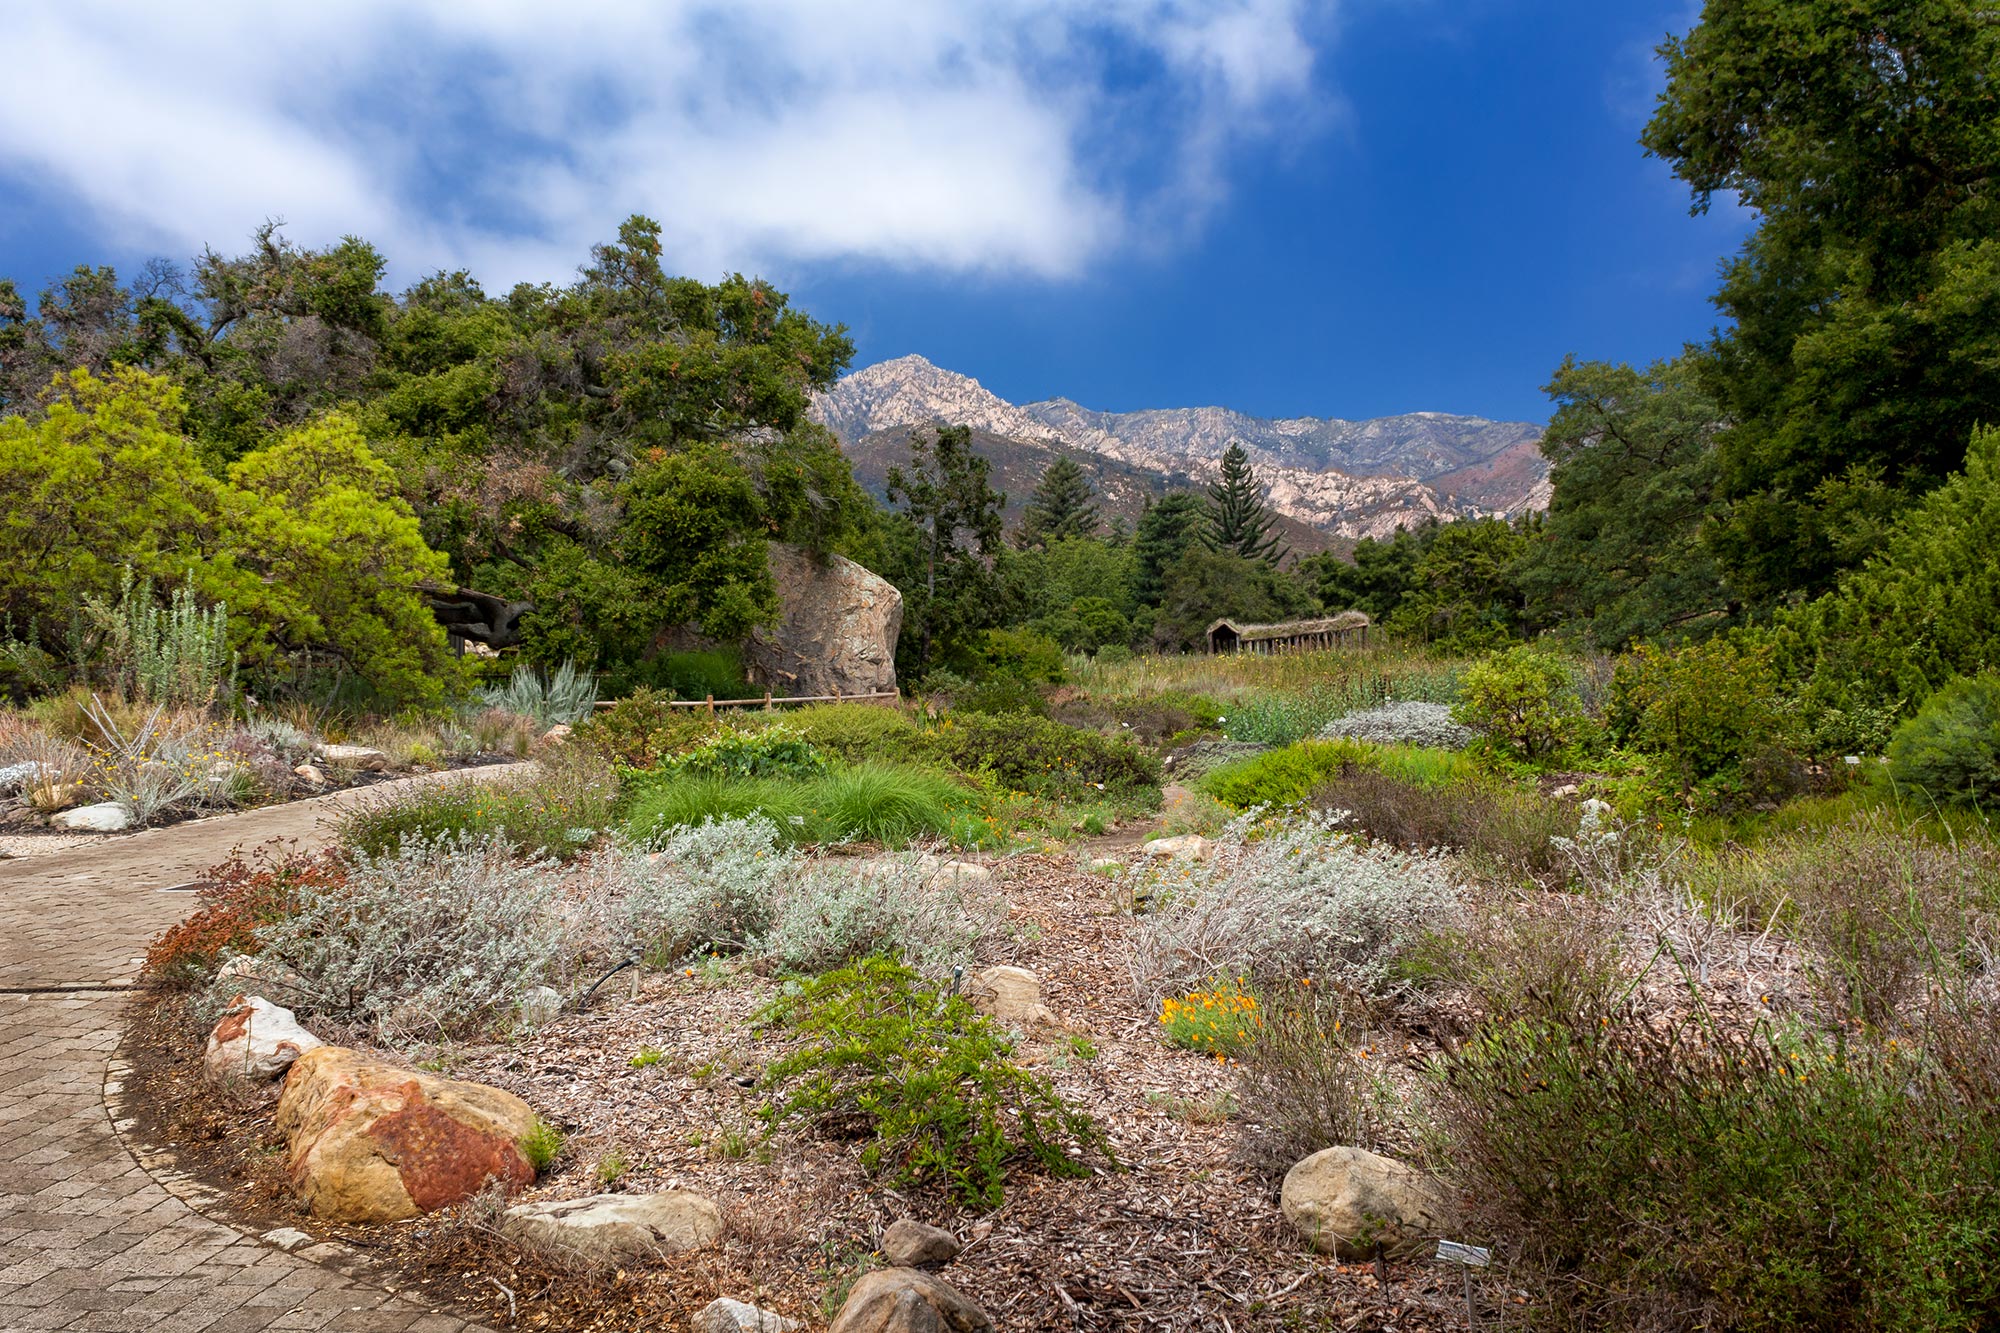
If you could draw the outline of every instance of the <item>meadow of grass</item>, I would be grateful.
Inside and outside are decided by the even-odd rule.
[[[637,775],[625,802],[624,828],[630,837],[643,841],[670,830],[715,820],[761,816],[770,820],[788,842],[818,844],[870,841],[897,847],[918,839],[952,840],[970,829],[964,818],[977,804],[977,794],[944,773],[918,767],[865,763],[840,767],[810,780],[678,776],[659,778]]]

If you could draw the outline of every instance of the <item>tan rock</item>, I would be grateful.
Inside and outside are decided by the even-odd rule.
[[[1006,965],[997,965],[983,970],[967,981],[966,994],[975,1009],[1005,1023],[1028,1024],[1053,1021],[1053,1014],[1042,1004],[1039,978],[1030,970]]]
[[[670,1190],[644,1195],[601,1194],[578,1199],[520,1204],[505,1210],[500,1223],[501,1233],[516,1241],[573,1252],[595,1262],[615,1263],[698,1248],[714,1241],[724,1230],[720,1210],[714,1202],[694,1192]]]
[[[315,751],[316,756],[327,762],[365,771],[384,771],[388,766],[388,758],[382,751],[368,747],[338,744],[321,744]]]
[[[896,1267],[869,1272],[856,1283],[828,1333],[994,1333],[995,1325],[985,1311],[936,1277],[916,1269]]]
[[[802,1327],[800,1322],[734,1299],[717,1298],[695,1315],[692,1326],[695,1333],[792,1333]]]
[[[531,1183],[535,1172],[519,1145],[535,1128],[533,1109],[513,1094],[480,1084],[446,1079],[380,1062],[345,1048],[322,1046],[299,1057],[288,1074],[276,1114],[276,1126],[287,1138],[289,1172],[300,1201],[316,1216],[329,1220],[364,1223],[403,1220],[465,1199],[496,1178],[509,1190]]]
[[[1281,1211],[1317,1250],[1351,1259],[1371,1257],[1379,1246],[1385,1253],[1411,1255],[1424,1251],[1444,1229],[1446,1208],[1436,1185],[1426,1175],[1403,1163],[1356,1147],[1336,1146],[1319,1151],[1296,1164],[1286,1175],[1281,1192]]]
[[[962,1246],[949,1231],[904,1218],[890,1225],[885,1231],[881,1247],[884,1255],[892,1265],[899,1267],[922,1268],[941,1266],[955,1258]]]
[[[238,1088],[256,1088],[276,1080],[303,1054],[324,1044],[298,1023],[293,1012],[260,996],[236,995],[208,1037],[204,1055],[204,1077],[211,1083]]]
[[[768,561],[779,595],[780,615],[776,628],[755,630],[743,647],[746,671],[751,682],[785,695],[860,694],[895,690],[894,655],[903,615],[902,597],[894,585],[846,557],[832,556],[821,562],[801,547],[771,542]]]
[[[302,763],[294,768],[293,772],[297,776],[315,786],[323,786],[327,784],[327,777],[321,769],[309,763]]]
[[[1206,857],[1211,849],[1209,840],[1197,835],[1190,834],[1158,839],[1144,844],[1142,849],[1147,855],[1155,857],[1200,859]]]

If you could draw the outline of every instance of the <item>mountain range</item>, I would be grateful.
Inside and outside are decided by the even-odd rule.
[[[1106,514],[1134,520],[1146,501],[1169,490],[1209,484],[1232,442],[1244,446],[1293,546],[1303,553],[1393,534],[1396,528],[1436,518],[1516,513],[1546,507],[1549,488],[1539,425],[1423,411],[1362,421],[1310,417],[1267,419],[1217,407],[1101,412],[1061,398],[1012,405],[970,378],[910,354],[849,374],[814,400],[813,415],[839,437],[863,485],[880,496],[889,466],[908,460],[911,433],[934,423],[972,427],[974,450],[993,464],[994,486],[1006,492],[1011,520],[1046,466],[1058,456],[1072,456],[1091,474]]]

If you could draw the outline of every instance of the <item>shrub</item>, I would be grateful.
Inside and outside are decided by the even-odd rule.
[[[612,821],[618,786],[614,774],[594,755],[570,745],[548,755],[526,772],[505,774],[495,779],[463,778],[427,783],[386,799],[359,803],[342,814],[335,825],[342,845],[368,856],[387,855],[405,843],[429,841],[448,836],[499,837],[523,853],[563,860],[576,856]]]
[[[974,673],[977,678],[1005,677],[1025,682],[1060,684],[1065,678],[1064,655],[1060,644],[1046,636],[1027,629],[1003,629],[985,630],[976,651],[977,659]]]
[[[865,1169],[885,1174],[892,1185],[940,1183],[969,1206],[992,1208],[1003,1203],[1006,1167],[1019,1161],[1058,1176],[1083,1177],[1090,1169],[1075,1155],[1111,1158],[1108,1140],[1089,1117],[1067,1105],[1047,1081],[1014,1063],[1012,1040],[958,995],[932,992],[911,969],[883,959],[870,959],[795,986],[767,1011],[766,1020],[789,1031],[800,1045],[767,1068],[761,1085],[777,1094],[761,1114],[773,1126],[806,1117],[830,1132],[869,1136],[861,1157]]]
[[[344,874],[337,860],[322,855],[277,853],[272,847],[259,847],[247,857],[239,853],[205,873],[196,911],[155,938],[148,948],[141,974],[149,982],[174,990],[191,990],[206,985],[228,956],[254,952],[258,946],[257,930],[284,917],[301,894],[336,889]]]
[[[1226,1057],[1240,1054],[1260,1038],[1264,1020],[1257,997],[1243,988],[1242,977],[1231,980],[1211,980],[1203,987],[1178,998],[1170,996],[1162,1000],[1159,1021],[1170,1043],[1203,1054]]]
[[[1459,701],[1450,714],[1455,721],[1478,732],[1496,752],[1507,758],[1535,765],[1558,759],[1580,740],[1587,724],[1569,668],[1554,655],[1523,644],[1484,660],[1466,672]]]
[[[1665,1026],[1622,1011],[1548,1009],[1484,1028],[1444,1058],[1433,1096],[1439,1154],[1469,1211],[1472,1232],[1515,1258],[1510,1280],[1540,1287],[1539,1322],[1556,1327],[1967,1329],[1990,1326],[1999,1310],[2000,1086],[1990,1038],[1939,1028],[1923,1046],[1831,1040],[1772,1030],[1738,1042],[1687,1025]]]
[[[1743,651],[1722,638],[1669,650],[1642,644],[1617,663],[1607,719],[1612,739],[1660,762],[1677,791],[1701,805],[1766,794],[1783,772],[1771,757],[1782,739],[1775,680],[1763,650]]]
[[[1256,1041],[1239,1054],[1237,1100],[1255,1113],[1247,1118],[1234,1152],[1238,1160],[1267,1185],[1275,1187],[1295,1163],[1326,1147],[1345,1144],[1382,1152],[1392,1147],[1394,1093],[1369,1065],[1365,1016],[1324,988],[1296,987],[1272,995],[1264,1007]]]
[[[557,911],[557,881],[550,862],[518,859],[504,838],[460,833],[407,838],[394,853],[355,852],[339,881],[300,886],[283,915],[254,929],[256,954],[290,968],[298,980],[293,1006],[306,1015],[366,1025],[383,1036],[428,1030],[446,1036],[466,1033],[512,1008],[535,986],[560,981],[580,942]]]
[[[940,980],[969,965],[976,944],[1004,928],[1008,909],[1001,898],[966,887],[955,874],[944,872],[934,858],[909,853],[865,862],[821,862],[786,886],[764,951],[789,969],[820,973],[871,955],[892,958],[921,975]]]
[[[1890,774],[1898,784],[1922,792],[1935,802],[1980,807],[2000,806],[2000,672],[1991,671],[1953,681],[1928,699],[1918,713],[1897,730],[1889,748]]]
[[[227,605],[202,608],[195,594],[192,573],[184,585],[173,590],[168,607],[159,606],[150,578],[136,582],[130,566],[123,571],[118,601],[115,607],[90,597],[84,607],[103,633],[98,652],[115,688],[140,702],[175,709],[227,705],[235,689],[238,659],[231,649]]]
[[[637,667],[628,669],[629,680],[619,679],[612,683],[636,692],[643,690],[662,690],[670,697],[688,700],[746,698],[756,695],[747,681],[739,654],[729,647],[706,650],[663,654]]]
[[[998,715],[1015,714],[1046,715],[1049,707],[1040,690],[1033,684],[1014,676],[995,676],[952,691],[952,707],[960,713]]]
[[[545,728],[557,725],[573,725],[592,714],[598,696],[596,679],[587,671],[579,671],[572,662],[565,660],[551,673],[545,674],[528,665],[516,666],[506,686],[479,691],[488,706],[533,718]]]
[[[1463,749],[1475,739],[1476,733],[1452,720],[1452,708],[1444,704],[1420,702],[1397,702],[1346,714],[1326,724],[1318,734],[1324,739],[1347,738],[1382,744],[1398,744],[1454,750]]]
[[[1143,918],[1133,936],[1131,971],[1138,994],[1151,1004],[1172,993],[1190,991],[1209,976],[1242,976],[1257,990],[1287,986],[1309,978],[1312,985],[1343,985],[1366,995],[1383,996],[1397,988],[1396,960],[1424,931],[1441,927],[1458,913],[1460,897],[1436,859],[1357,844],[1318,818],[1281,825],[1252,843],[1248,818],[1233,823],[1211,862],[1176,866],[1153,891],[1160,908]],[[1156,872],[1137,867],[1126,874],[1142,880]]]
[[[965,772],[988,770],[1013,790],[1051,796],[1076,796],[1087,786],[1115,795],[1134,795],[1160,786],[1161,770],[1158,760],[1128,741],[1079,730],[1046,719],[1020,715],[1001,717],[955,714],[942,721],[929,740],[930,751]]]
[[[822,776],[827,770],[827,763],[818,750],[795,729],[780,723],[749,731],[726,729],[714,733],[678,755],[663,759],[653,772],[667,777],[684,776],[731,778],[771,778],[801,780]]]
[[[565,1141],[564,1136],[558,1128],[537,1116],[528,1133],[521,1141],[519,1145],[523,1155],[537,1174],[544,1172],[560,1153]]]
[[[850,764],[867,760],[894,761],[908,757],[916,746],[920,729],[901,709],[868,704],[810,705],[790,713],[789,725],[818,750]]]
[[[1365,768],[1392,774],[1414,784],[1427,785],[1474,776],[1477,771],[1469,761],[1455,755],[1403,747],[1379,747],[1360,742],[1342,741],[1309,741],[1260,754],[1210,771],[1199,784],[1210,796],[1239,809],[1294,806],[1306,800],[1317,787],[1341,775]]]
[[[1568,863],[1552,840],[1575,830],[1574,808],[1562,802],[1485,779],[1434,785],[1414,783],[1366,768],[1352,767],[1312,789],[1311,802],[1318,809],[1343,813],[1341,827],[1358,829],[1377,841],[1408,850],[1450,849],[1462,853],[1484,870],[1529,877],[1554,888],[1568,880]]]
[[[229,803],[233,758],[222,749],[222,730],[198,714],[171,714],[158,705],[134,724],[122,721],[118,713],[94,698],[83,706],[96,738],[87,781],[107,799],[125,807],[136,824],[147,824],[163,815],[192,809],[223,807]]]
[[[781,892],[800,871],[798,856],[782,844],[776,827],[763,817],[713,821],[663,832],[654,842],[655,854],[617,848],[594,857],[586,872],[586,892],[605,917],[607,939],[628,956],[643,957],[655,965],[669,965],[691,955],[740,952],[760,947],[772,924]]]
[[[713,819],[740,819],[756,815],[771,821],[787,841],[832,844],[866,839],[896,846],[918,838],[944,836],[952,828],[952,813],[972,796],[946,776],[918,768],[876,764],[864,764],[833,771],[807,782],[709,777],[636,778],[625,824],[629,836],[640,842],[654,841],[672,829]]]
[[[629,775],[625,781],[629,792],[623,824],[625,836],[641,846],[652,846],[678,829],[715,821],[763,820],[773,825],[788,842],[806,840],[804,790],[799,784],[773,781],[708,777],[682,777],[649,782],[640,775]]]
[[[597,710],[573,731],[570,744],[596,751],[612,762],[636,769],[651,768],[662,760],[694,746],[719,727],[713,715],[701,709],[668,707],[670,697],[649,689],[639,689],[607,709]]]

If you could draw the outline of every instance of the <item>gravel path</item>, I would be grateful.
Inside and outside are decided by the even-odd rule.
[[[283,838],[307,847],[327,840],[325,818],[342,806],[400,782],[145,832],[28,859],[0,861],[0,1194],[0,1331],[58,1329],[179,1333],[249,1333],[253,1330],[333,1330],[360,1333],[454,1333],[477,1328],[202,1217],[148,1174],[121,1143],[106,1108],[106,1097],[119,1091],[106,1066],[122,1029],[121,1012],[148,940],[195,906],[186,884],[235,848]],[[445,773],[409,783],[463,778]]]

